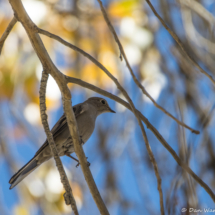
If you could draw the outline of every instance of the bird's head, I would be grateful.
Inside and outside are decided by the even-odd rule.
[[[96,110],[97,110],[98,114],[99,115],[103,113],[108,112],[116,113],[115,111],[110,108],[107,102],[104,98],[96,97],[92,97],[88,99],[87,102],[89,102],[91,105],[95,106]]]

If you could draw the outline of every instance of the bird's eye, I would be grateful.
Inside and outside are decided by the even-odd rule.
[[[105,100],[101,100],[101,103],[105,105],[106,104]]]

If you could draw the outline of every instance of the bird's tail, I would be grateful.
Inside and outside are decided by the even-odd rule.
[[[14,187],[20,182],[28,175],[40,165],[40,163],[39,165],[36,159],[36,156],[34,157],[24,166],[15,174],[12,176],[9,182],[11,184],[10,189],[12,189]]]

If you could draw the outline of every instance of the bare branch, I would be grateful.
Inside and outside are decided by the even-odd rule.
[[[149,156],[154,168],[155,173],[157,180],[157,188],[159,192],[160,200],[160,210],[162,215],[164,215],[164,214],[163,195],[161,183],[161,180],[158,169],[157,164],[150,146],[148,140],[143,126],[142,125],[142,121],[141,123],[137,112],[132,106],[132,110],[138,120],[138,122],[141,128],[145,142],[146,146]],[[135,82],[140,89],[142,89],[142,92],[146,95],[152,100],[154,104],[156,103],[153,99],[147,92],[145,89],[140,83],[134,74],[129,63],[127,59],[127,57],[122,46],[114,29],[102,4],[101,0],[98,0],[102,13],[107,24],[115,39],[115,40],[119,47],[120,51],[121,61],[122,55],[126,62],[126,64]]]
[[[173,149],[166,141],[163,137],[157,130],[148,120],[141,112],[136,109],[137,113],[138,111],[139,116],[143,122],[144,122],[148,129],[150,129],[161,143],[169,152],[178,164],[183,169],[193,177],[196,181],[196,182],[200,184],[211,197],[215,203],[215,195],[209,186],[200,178],[192,171],[192,169],[184,163]],[[94,91],[109,98],[114,100],[127,108],[132,111],[132,110],[131,106],[127,102],[116,96],[91,84],[90,84],[79,79],[66,76],[67,82],[70,83],[74,83],[86,88]]]
[[[70,43],[64,40],[60,37],[45,30],[39,28],[37,29],[38,33],[45,35],[58,41],[68,47],[80,53],[86,57],[90,60],[102,70],[106,73],[108,71],[103,65],[90,55],[81,49]],[[156,107],[157,107],[163,111],[165,113],[172,118],[178,123],[188,129],[191,130],[192,133],[198,134],[200,133],[199,131],[194,129],[190,127],[173,116],[169,113],[163,108],[160,106],[154,101],[154,102],[152,101]],[[151,97],[146,91],[143,87],[144,93],[145,91],[147,96],[148,94],[150,99]]]
[[[102,215],[109,215],[109,213],[102,199],[98,189],[94,180],[91,172],[88,165],[86,164],[88,163],[83,149],[82,146],[83,145],[78,143],[82,140],[80,140],[80,136],[78,135],[79,136],[75,135],[78,134],[77,124],[73,111],[70,99],[63,98],[63,102],[64,110],[65,113],[68,112],[72,113],[73,116],[70,115],[72,114],[68,114],[67,119],[67,121],[69,128],[73,141],[75,140],[78,144],[74,145],[75,153],[77,154],[84,176],[89,188],[95,202],[99,210]],[[76,137],[76,141],[75,139]]]
[[[199,71],[205,75],[211,80],[214,85],[215,83],[215,82],[214,78],[210,75],[203,69],[199,66],[197,62],[196,63],[194,59],[192,59],[192,58],[185,50],[182,43],[176,34],[168,27],[164,21],[159,15],[156,11],[152,4],[151,4],[150,0],[146,0],[146,1],[155,15],[160,21],[165,28],[171,35],[180,47],[182,51],[188,59],[192,62],[195,67],[199,69]]]
[[[51,150],[56,163],[56,165],[60,174],[61,181],[66,191],[65,195],[64,193],[65,203],[68,205],[72,204],[71,205],[72,209],[75,215],[79,215],[75,200],[73,195],[72,190],[69,184],[69,182],[62,163],[60,158],[59,157],[57,149],[51,132],[48,124],[46,110],[46,100],[45,96],[47,83],[48,77],[48,73],[45,72],[47,71],[43,71],[42,74],[40,89],[39,93],[40,95],[40,111],[42,123],[48,140],[49,144]]]
[[[122,55],[125,60],[126,64],[137,86],[142,90],[143,94],[144,94],[152,101],[154,105],[166,114],[173,119],[179,124],[192,131],[192,133],[199,134],[200,132],[191,128],[192,127],[187,126],[187,125],[176,118],[166,110],[158,104],[156,102],[150,95],[136,77],[128,61],[127,57],[125,53],[122,45],[112,25],[104,8],[102,4],[101,0],[98,0],[102,12],[105,20],[107,24],[115,39],[115,40],[119,47],[121,55]]]
[[[5,31],[0,39],[0,56],[1,54],[1,53],[4,43],[8,36],[15,24],[16,24],[17,20],[14,16],[13,18],[9,24]]]
[[[45,70],[51,74],[57,83],[61,91],[62,95],[64,110],[67,120],[67,122],[70,132],[73,141],[75,152],[81,164],[81,166],[85,179],[86,180],[91,193],[101,214],[104,215],[109,215],[108,211],[103,201],[97,188],[89,168],[88,169],[86,157],[81,146],[80,138],[78,134],[77,123],[72,109],[71,98],[71,94],[69,89],[67,83],[65,76],[58,70],[50,58],[45,48],[41,39],[37,33],[37,27],[32,21],[29,17],[24,8],[22,4],[21,0],[9,0],[10,3],[17,18],[21,23],[25,29],[28,35],[32,45]]]

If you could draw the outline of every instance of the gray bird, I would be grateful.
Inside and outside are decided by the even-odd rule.
[[[80,136],[82,140],[82,144],[86,143],[86,142],[90,137],[94,130],[96,118],[99,115],[106,112],[110,112],[115,113],[109,106],[106,100],[102,98],[96,97],[92,97],[82,103],[78,104],[73,107],[73,109],[76,119]],[[74,152],[74,148],[72,140],[67,123],[66,118],[64,113],[63,115],[54,126],[51,131],[58,151],[59,156],[67,155],[68,156],[79,162],[77,159],[73,158],[70,154]],[[49,146],[47,139],[36,153],[34,157],[25,165],[14,175],[12,177],[9,182],[11,184],[10,189],[14,187],[28,175],[39,166],[46,161],[52,158],[52,153]]]

